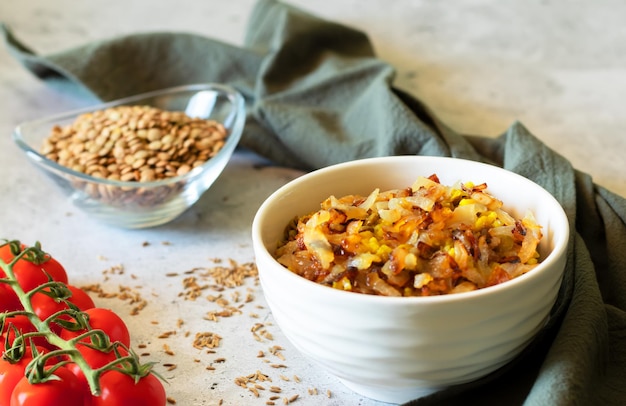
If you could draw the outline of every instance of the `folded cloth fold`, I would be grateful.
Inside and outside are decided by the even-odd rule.
[[[247,98],[248,118],[241,144],[281,165],[310,170],[353,159],[377,156],[411,154],[449,156],[489,162],[520,174],[543,186],[559,200],[569,217],[572,232],[564,281],[549,323],[525,351],[507,366],[477,381],[447,389],[408,403],[412,405],[456,404],[516,405],[626,404],[626,218],[626,199],[594,184],[590,176],[573,168],[569,162],[534,136],[520,123],[514,123],[498,138],[463,135],[446,126],[422,101],[393,85],[394,68],[377,58],[366,33],[322,19],[296,8],[274,0],[259,0],[251,14],[243,47],[237,47],[197,35],[182,33],[145,33],[104,40],[50,55],[38,55],[18,40],[5,25],[0,28],[10,53],[34,74],[63,91],[105,101],[166,87],[202,82],[222,82],[234,86]]]

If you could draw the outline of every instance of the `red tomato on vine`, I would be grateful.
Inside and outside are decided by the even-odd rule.
[[[7,312],[19,310],[24,309],[18,297],[9,285],[4,283],[0,283],[0,312]]]
[[[3,338],[11,344],[13,343],[18,335],[37,332],[37,328],[33,325],[27,316],[23,315],[16,315],[5,318],[5,322],[1,332]],[[52,348],[52,347],[44,336],[35,336],[31,338],[33,343],[38,346],[41,346],[47,348]]]
[[[166,406],[166,393],[163,384],[154,374],[150,373],[135,382],[135,378],[124,373],[114,370],[105,372],[100,378],[101,392],[100,396],[92,396],[92,406]]]
[[[27,377],[22,377],[13,390],[9,406],[85,406],[83,394],[78,380],[75,375],[66,368],[62,366],[53,371],[56,378],[37,383],[30,383]]]
[[[114,361],[119,357],[124,357],[129,355],[127,350],[121,347],[117,348],[118,354],[112,348],[108,351],[103,351],[89,347],[81,343],[77,343],[76,348],[89,366],[93,369],[98,369]],[[78,364],[71,362],[65,365],[70,371],[76,375],[81,384],[87,404],[91,401],[91,391],[86,377],[83,371]]]
[[[32,348],[28,345],[27,345],[23,347],[23,353],[18,360],[11,360],[6,357],[0,358],[0,405],[9,405],[11,396],[14,389],[17,384],[25,374],[26,367],[33,358]],[[44,353],[48,350],[42,347],[41,347],[37,347],[37,353]]]
[[[64,283],[68,283],[68,276],[66,271],[62,265],[54,258],[50,255],[42,251],[38,245],[34,249],[26,254],[14,264],[13,271],[20,285],[25,291],[29,291],[34,288],[48,281],[48,275],[52,280]],[[18,244],[15,240],[0,247],[0,259],[6,263],[10,262],[23,251],[28,248],[23,244]],[[0,277],[5,277],[4,272],[0,271]]]
[[[95,307],[95,308],[88,309],[84,312],[89,318],[89,324],[92,330],[102,330],[107,334],[112,342],[119,341],[127,347],[130,347],[130,333],[124,321],[114,312],[108,309]],[[69,340],[78,336],[86,332],[88,330],[72,331],[63,329],[59,335],[65,340]],[[81,340],[86,342],[87,339]]]
[[[41,320],[45,320],[49,317],[56,313],[71,308],[68,304],[62,300],[56,299],[43,292],[50,292],[52,288],[46,288],[39,292],[35,293],[31,298],[31,304],[35,313]],[[85,291],[72,285],[64,285],[70,292],[71,296],[66,299],[64,299],[76,306],[79,310],[84,311],[95,307],[95,303]],[[50,326],[52,330],[58,334],[61,330],[61,326],[55,323],[51,323]],[[60,317],[65,320],[72,320],[68,314]]]

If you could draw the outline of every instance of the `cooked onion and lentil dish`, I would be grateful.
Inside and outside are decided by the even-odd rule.
[[[369,196],[349,195],[339,198],[331,196],[321,203],[321,209],[294,219],[286,228],[285,237],[274,254],[278,262],[293,272],[309,280],[341,290],[367,294],[391,296],[429,296],[470,291],[506,282],[533,269],[539,262],[538,245],[542,237],[541,229],[530,212],[518,220],[504,210],[502,201],[487,193],[487,184],[459,183],[452,186],[442,185],[436,175],[418,178],[411,187],[386,191],[374,190]]]

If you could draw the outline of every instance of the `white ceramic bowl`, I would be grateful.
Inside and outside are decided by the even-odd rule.
[[[100,221],[124,228],[141,228],[155,226],[171,221],[193,205],[220,175],[233,153],[242,135],[246,114],[243,96],[232,87],[216,84],[197,84],[164,89],[92,106],[87,108],[21,124],[14,130],[13,139],[29,160],[55,183],[74,205]],[[121,105],[145,105],[157,107],[164,110],[182,111],[193,117],[215,120],[223,124],[228,133],[226,142],[219,152],[204,164],[193,169],[185,175],[151,182],[125,182],[93,177],[60,165],[42,155],[39,151],[45,138],[49,136],[52,127],[56,125],[63,126],[71,123],[81,114]]]
[[[536,184],[516,174],[491,165],[451,158],[416,156],[400,156],[358,160],[321,169],[295,179],[272,194],[260,207],[253,222],[252,238],[263,291],[276,322],[289,340],[308,358],[338,378],[347,386],[362,395],[385,402],[402,403],[450,386],[478,379],[509,362],[530,342],[546,322],[557,295],[564,270],[569,229],[565,213],[552,195]],[[504,202],[504,208],[515,216],[523,217],[527,210],[532,210],[544,234],[539,250],[542,256],[542,263],[530,272],[513,280],[477,291],[434,297],[388,297],[351,293],[316,284],[287,270],[274,259],[272,254],[288,222],[295,216],[318,210],[320,202],[331,195],[361,194],[366,196],[377,187],[383,190],[409,187],[417,177],[437,174],[442,184],[451,185],[458,181],[486,182],[490,193]]]

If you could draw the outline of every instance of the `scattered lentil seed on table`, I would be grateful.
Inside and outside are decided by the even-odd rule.
[[[239,263],[232,259],[225,260],[211,259],[215,266],[201,266],[185,271],[165,273],[166,278],[179,277],[182,283],[182,293],[177,296],[184,300],[203,299],[221,308],[229,308],[231,304],[237,303],[241,306],[252,303],[258,276],[258,272],[253,262]],[[261,362],[262,367],[281,372],[270,372],[266,374],[258,370],[254,373],[234,378],[234,384],[247,392],[246,404],[285,405],[302,401],[307,394],[309,397],[318,396],[318,389],[310,386],[297,387],[302,381],[298,375],[287,376],[288,364],[273,363],[272,359],[286,362],[286,358],[283,354],[285,348],[277,344],[269,343],[265,350],[258,349],[255,358]],[[212,374],[220,368],[220,364],[230,364],[228,359],[219,355],[223,335],[215,332],[196,332],[191,344],[195,348],[203,351],[203,355],[186,361],[181,351],[174,352],[166,340],[174,340],[182,336],[187,337],[192,335],[191,331],[180,331],[187,323],[179,317],[175,321],[175,329],[166,329],[156,334],[158,341],[150,343],[142,342],[137,344],[137,348],[144,351],[139,354],[143,357],[151,356],[151,352],[145,350],[161,348],[154,353],[161,354],[160,371],[175,374],[183,365],[207,363],[202,368]],[[118,276],[133,275],[125,271],[122,264],[112,266],[102,271],[104,282],[109,287],[116,285],[119,291],[108,292],[98,283],[91,285],[89,291],[97,293],[99,297],[116,299],[125,301],[131,306],[135,297],[141,297],[138,291],[132,295],[128,295],[130,288],[119,284],[114,278]],[[273,325],[270,321],[254,322],[250,329],[256,342],[267,342],[274,340],[267,328]],[[191,290],[203,291],[209,289],[216,293],[190,296],[184,292]],[[146,322],[156,327],[165,324],[158,320],[152,319]],[[174,397],[169,397],[167,403],[173,405],[178,403]],[[194,283],[189,284],[188,275],[194,275]],[[244,283],[248,278],[253,279],[249,282],[253,287],[248,286]],[[232,369],[237,367],[237,363],[231,364],[226,368]],[[256,309],[264,309],[263,305],[253,304]],[[243,312],[240,307],[236,313],[240,316]],[[286,387],[279,386],[276,381],[282,382]],[[325,394],[330,398],[330,390]],[[179,362],[167,362],[172,359]]]

